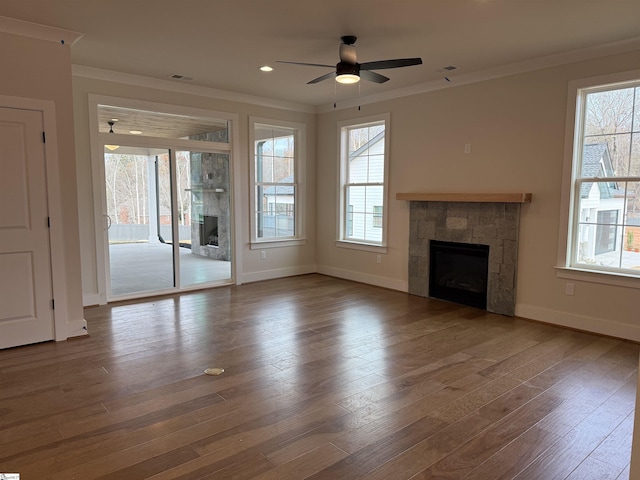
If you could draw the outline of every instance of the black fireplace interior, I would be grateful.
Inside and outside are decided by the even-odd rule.
[[[203,222],[200,226],[200,245],[219,246],[218,229],[218,217],[205,215],[203,219]]]
[[[431,240],[430,245],[429,288],[429,296],[478,308],[486,309],[487,305],[488,266],[489,246],[485,245],[447,242]]]

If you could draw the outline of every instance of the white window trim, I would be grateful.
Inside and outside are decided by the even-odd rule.
[[[571,251],[573,224],[576,220],[573,216],[578,215],[574,207],[574,193],[575,183],[573,179],[575,174],[574,153],[581,149],[582,131],[579,97],[578,90],[601,86],[606,90],[606,86],[640,79],[640,70],[629,71],[570,81],[568,85],[563,169],[559,227],[559,234],[556,269],[556,276],[559,278],[640,289],[640,277],[598,268],[588,269],[571,266],[569,255]]]
[[[250,237],[249,248],[252,250],[270,248],[297,246],[306,244],[306,223],[305,219],[306,205],[306,124],[251,116],[249,122],[250,193]],[[297,182],[297,190],[295,202],[295,217],[296,233],[295,237],[271,238],[262,239],[257,237],[257,228],[255,216],[256,209],[255,186],[255,124],[272,126],[275,128],[282,127],[296,130],[295,147],[295,174]]]
[[[337,238],[335,244],[338,247],[380,253],[387,253],[388,212],[389,210],[388,187],[390,156],[390,112],[366,117],[362,117],[338,122],[337,128],[338,148],[338,182],[337,203],[338,209],[336,231]],[[380,243],[376,243],[349,239],[345,239],[346,216],[345,199],[345,180],[347,176],[347,165],[343,160],[347,155],[348,144],[345,129],[349,127],[363,126],[383,122],[385,126],[383,202],[382,225],[382,239]]]

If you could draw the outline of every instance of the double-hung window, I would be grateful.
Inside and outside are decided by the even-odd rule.
[[[340,171],[338,245],[343,246],[368,249],[384,248],[386,244],[387,209],[387,191],[389,135],[389,115],[385,114],[351,122],[344,122],[339,125],[340,151]]]
[[[584,82],[573,85],[576,98],[573,142],[567,151],[571,151],[571,186],[565,260],[563,265],[570,269],[585,270],[640,278],[640,74],[635,71],[635,79],[605,83]]]
[[[304,125],[264,119],[250,118],[250,132],[253,155],[251,166],[251,172],[253,183],[251,198],[253,212],[251,224],[252,236],[252,245],[259,244],[258,248],[263,248],[270,243],[274,246],[298,244],[304,239],[303,220],[301,216],[304,194]]]

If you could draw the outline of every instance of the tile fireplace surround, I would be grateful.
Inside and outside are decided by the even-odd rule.
[[[396,199],[410,201],[409,273],[409,293],[425,297],[429,297],[429,246],[430,240],[489,245],[489,262],[487,304],[487,311],[513,316],[515,308],[518,238],[521,203],[531,202],[531,194],[438,194],[406,194],[398,193]]]

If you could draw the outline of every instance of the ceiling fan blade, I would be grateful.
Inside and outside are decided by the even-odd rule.
[[[372,82],[379,83],[383,83],[389,80],[389,78],[385,76],[379,74],[375,72],[365,70],[361,70],[360,72],[360,76],[361,78]]]
[[[388,60],[376,61],[368,62],[360,64],[360,70],[374,70],[396,68],[417,65],[423,64],[420,57],[417,58],[396,59]]]
[[[309,84],[314,84],[322,81],[336,76],[336,72],[331,72],[316,78],[306,83]]]
[[[311,66],[322,67],[335,68],[335,65],[320,64],[310,63],[297,62],[285,61],[276,61],[276,63],[292,64],[296,65]]]

